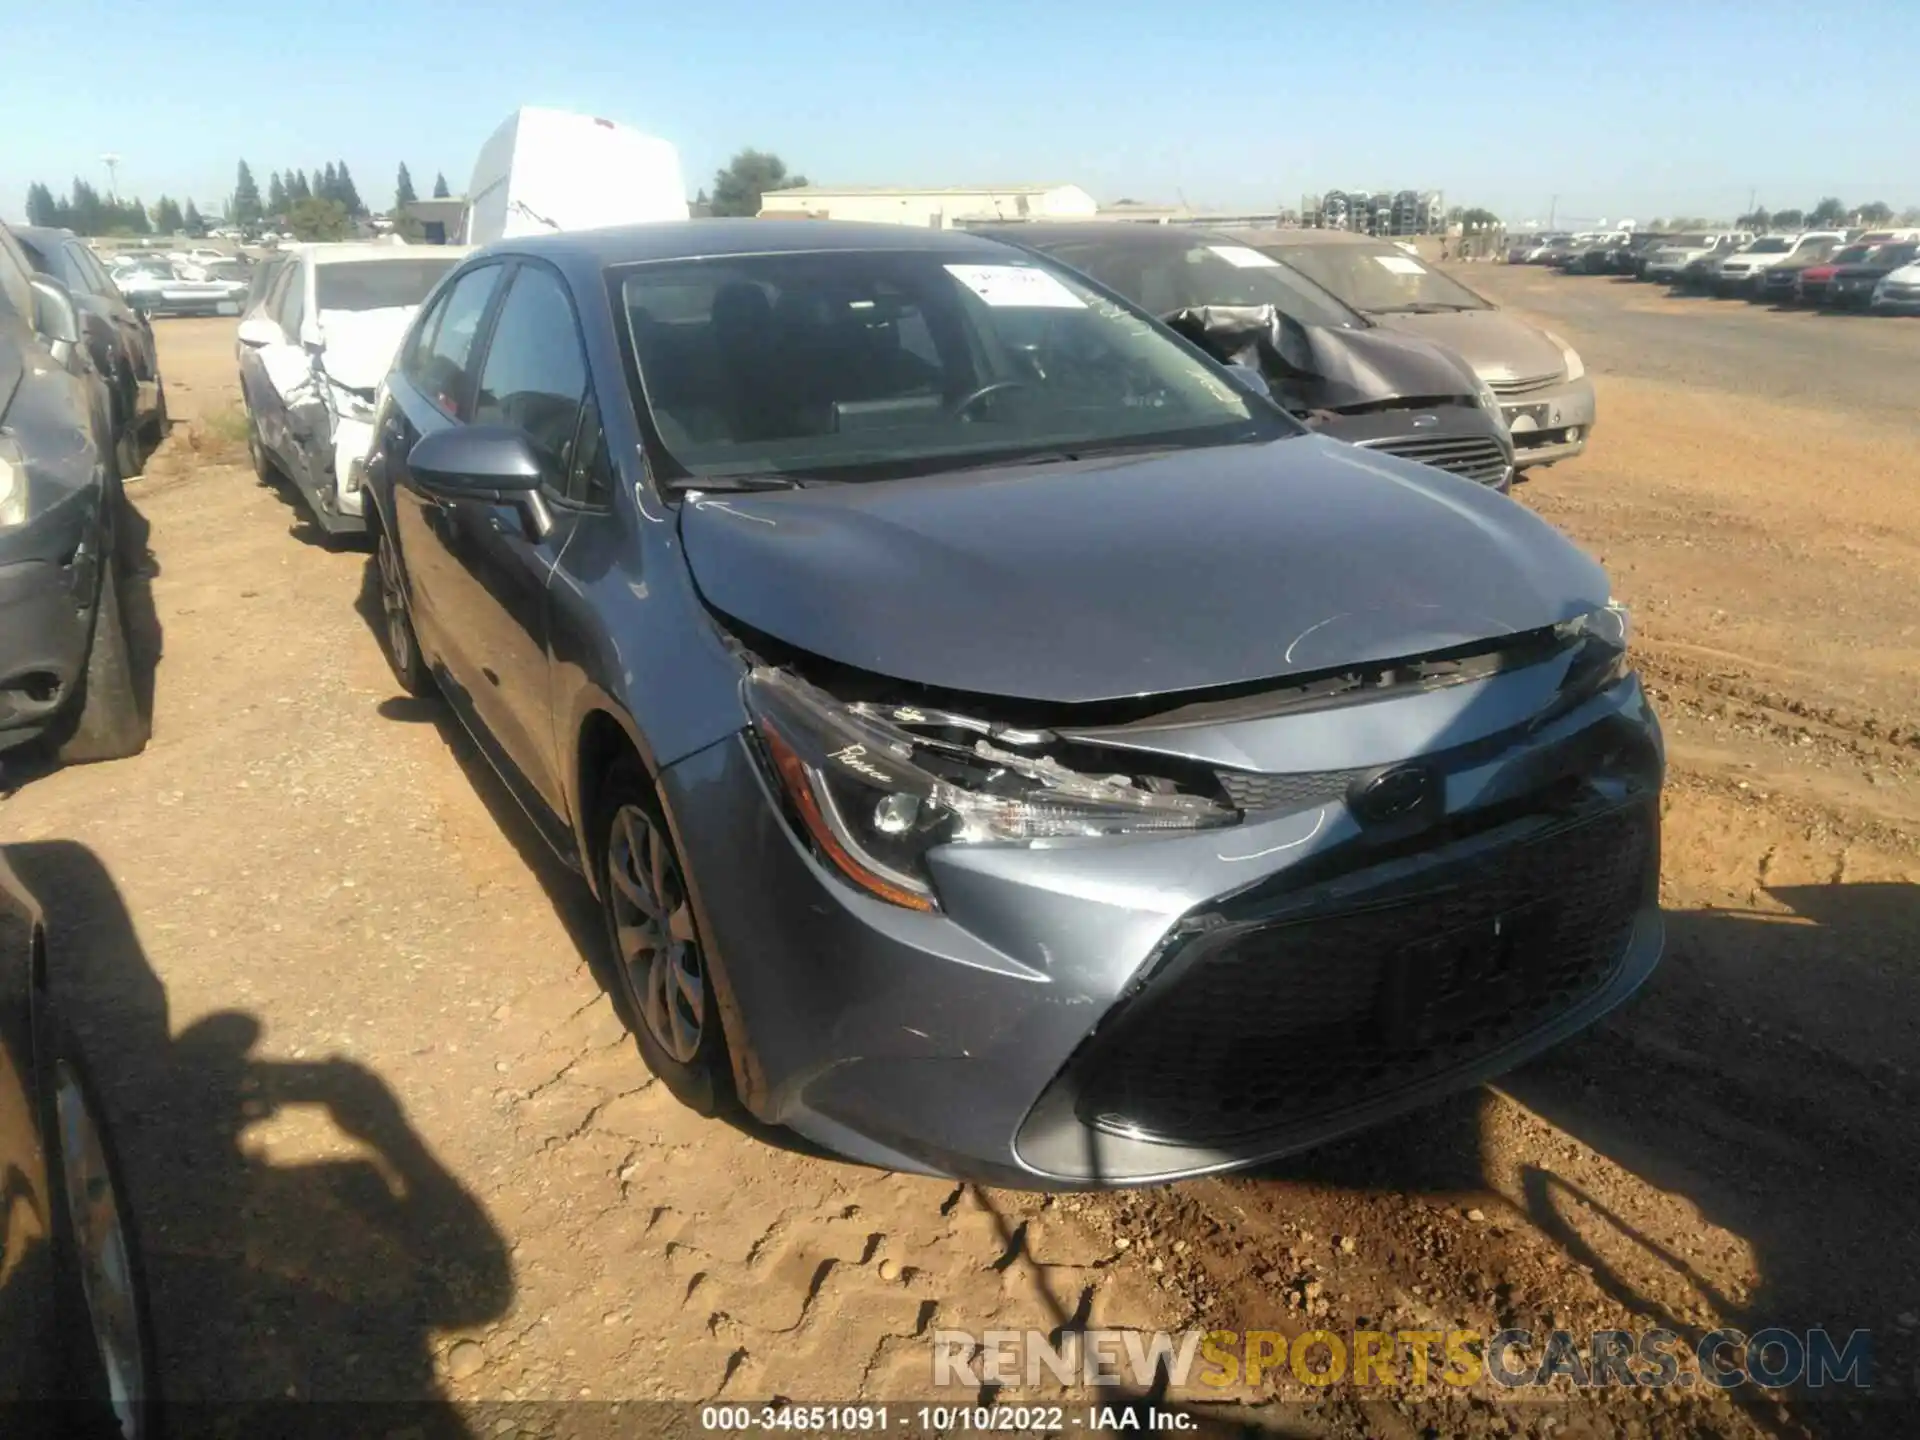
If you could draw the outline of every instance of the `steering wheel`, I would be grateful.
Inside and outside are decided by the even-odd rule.
[[[949,408],[949,413],[955,418],[963,417],[979,403],[996,394],[1009,390],[1031,388],[1029,382],[1019,379],[1003,379],[987,383],[968,393]]]

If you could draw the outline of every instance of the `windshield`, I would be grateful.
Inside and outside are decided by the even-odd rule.
[[[1892,268],[1902,267],[1914,260],[1916,254],[1920,254],[1920,245],[1913,242],[1907,242],[1880,247],[1871,259],[1871,264]]]
[[[1710,247],[1714,242],[1714,237],[1706,234],[1684,234],[1672,238],[1664,243],[1673,248],[1686,249],[1698,249]]]
[[[417,306],[443,275],[449,271],[460,257],[449,257],[328,263],[315,266],[316,309],[323,311],[358,311]]]
[[[1302,433],[1276,409],[1241,392],[1213,367],[1151,324],[1053,267],[990,252],[958,262],[950,254],[903,250],[787,253],[652,263],[616,273],[645,409],[672,459],[690,476],[793,474],[841,479],[879,479],[1018,458],[1252,442]]]
[[[1393,247],[1349,244],[1271,245],[1263,248],[1359,310],[1374,313],[1406,313],[1491,309],[1490,304],[1460,283]]]
[[[1281,313],[1305,324],[1336,328],[1364,328],[1367,322],[1311,280],[1291,271],[1270,255],[1244,245],[1197,239],[1186,245],[1171,245],[1157,237],[1118,236],[1113,239],[1053,238],[1041,234],[1019,240],[1079,270],[1159,317],[1193,307],[1274,305]]]
[[[1837,265],[1856,263],[1865,260],[1875,252],[1878,246],[1870,244],[1856,244],[1837,251],[1830,257],[1830,263]]]
[[[1781,237],[1771,237],[1758,240],[1745,247],[1741,253],[1754,254],[1785,253],[1791,249],[1792,241]]]

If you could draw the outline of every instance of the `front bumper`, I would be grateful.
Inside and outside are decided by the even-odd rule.
[[[1596,398],[1592,379],[1584,375],[1578,379],[1559,382],[1541,389],[1498,396],[1511,439],[1516,467],[1522,470],[1576,457],[1585,452],[1596,417]]]
[[[1712,282],[1713,291],[1720,296],[1731,296],[1745,293],[1764,281],[1765,269],[1730,272],[1723,269],[1714,275]]]
[[[333,469],[335,484],[333,500],[335,513],[345,521],[358,521],[364,526],[364,493],[363,482],[364,464],[372,449],[375,433],[371,422],[337,415],[333,419]]]
[[[1890,285],[1875,294],[1871,308],[1876,312],[1894,314],[1920,314],[1920,283],[1912,284],[1903,283],[1897,286]]]
[[[1041,847],[945,847],[929,857],[943,913],[906,912],[854,890],[794,839],[743,736],[713,745],[664,771],[660,788],[687,866],[744,1102],[755,1115],[866,1163],[1032,1189],[1149,1183],[1249,1165],[1306,1147],[1493,1075],[1591,1022],[1632,992],[1656,963],[1662,940],[1655,899],[1661,740],[1639,684],[1630,678],[1546,725],[1527,726],[1556,679],[1549,664],[1361,707],[1237,722],[1207,743],[1316,770],[1290,773],[1276,793],[1414,754],[1441,772],[1442,799],[1431,828],[1412,834],[1362,826],[1342,797],[1287,803],[1227,831]],[[1552,906],[1592,959],[1566,992],[1509,1020],[1487,1044],[1430,1036],[1425,1060],[1401,1037],[1379,1036],[1379,1066],[1348,1065],[1341,1083],[1278,1099],[1265,1114],[1235,1115],[1221,1066],[1207,1059],[1207,1025],[1218,1024],[1222,1054],[1280,1059],[1319,1021],[1317,1043],[1362,1033],[1388,1003],[1382,966],[1404,972],[1407,945],[1339,937],[1354,914],[1413,906],[1422,944],[1447,913],[1490,926]],[[1289,992],[1251,978],[1233,1003],[1234,978],[1209,969],[1232,926],[1260,940],[1310,922],[1329,943],[1295,951]],[[1570,855],[1528,870],[1535,888],[1523,894],[1504,878],[1524,848],[1608,826],[1633,828],[1640,848],[1604,882]],[[1189,1048],[1155,1050],[1137,1037],[1158,1033]],[[1160,1098],[1126,1113],[1127,1086]],[[1533,958],[1553,972],[1561,953],[1549,946]],[[1185,982],[1208,976],[1212,998]]]
[[[98,583],[97,558],[83,546],[79,553],[64,561],[34,559],[0,566],[0,751],[38,739],[64,710],[84,675],[92,624],[92,611]]]
[[[1871,305],[1873,295],[1879,283],[1879,276],[1863,281],[1836,279],[1829,284],[1824,302],[1833,308],[1850,309],[1865,309]]]

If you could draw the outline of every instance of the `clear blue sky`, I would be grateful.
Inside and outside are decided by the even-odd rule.
[[[670,5],[593,0],[325,0],[257,8],[223,0],[65,0],[7,6],[0,120],[0,216],[20,218],[29,180],[64,189],[76,173],[105,188],[104,152],[120,154],[120,193],[219,204],[244,157],[264,188],[268,171],[345,159],[370,206],[390,203],[397,164],[406,161],[423,196],[440,169],[460,194],[482,139],[518,104],[541,104],[602,114],[674,140],[695,189],[739,146],[771,148],[817,183],[1079,182],[1105,202],[1125,197],[1224,206],[1297,204],[1303,190],[1441,187],[1452,204],[1485,204],[1512,223],[1544,216],[1557,192],[1560,219],[1739,212],[1752,190],[1769,207],[1810,206],[1822,195],[1920,206],[1920,0],[1866,0],[1838,7],[1758,0],[1586,0],[1561,4],[1404,0],[1180,5],[1163,0],[980,0],[923,5],[889,0],[680,0]]]

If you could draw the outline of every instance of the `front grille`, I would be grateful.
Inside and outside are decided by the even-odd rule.
[[[1497,397],[1505,398],[1516,397],[1549,388],[1556,384],[1561,378],[1557,372],[1529,377],[1488,381],[1489,387]]]
[[[1068,1068],[1080,1119],[1099,1128],[1171,1143],[1212,1145],[1269,1135],[1408,1089],[1523,1038],[1600,990],[1619,968],[1637,912],[1648,901],[1657,848],[1657,815],[1651,803],[1640,803],[1457,863],[1406,897],[1280,923],[1215,926],[1187,939]]]
[[[1283,813],[1342,800],[1355,778],[1367,772],[1363,770],[1338,770],[1273,774],[1221,769],[1215,773],[1223,788],[1235,806],[1248,813]]]
[[[1383,440],[1362,442],[1366,447],[1423,463],[1458,474],[1483,484],[1499,484],[1505,476],[1509,463],[1506,453],[1496,440],[1482,437],[1437,437],[1395,437]]]

